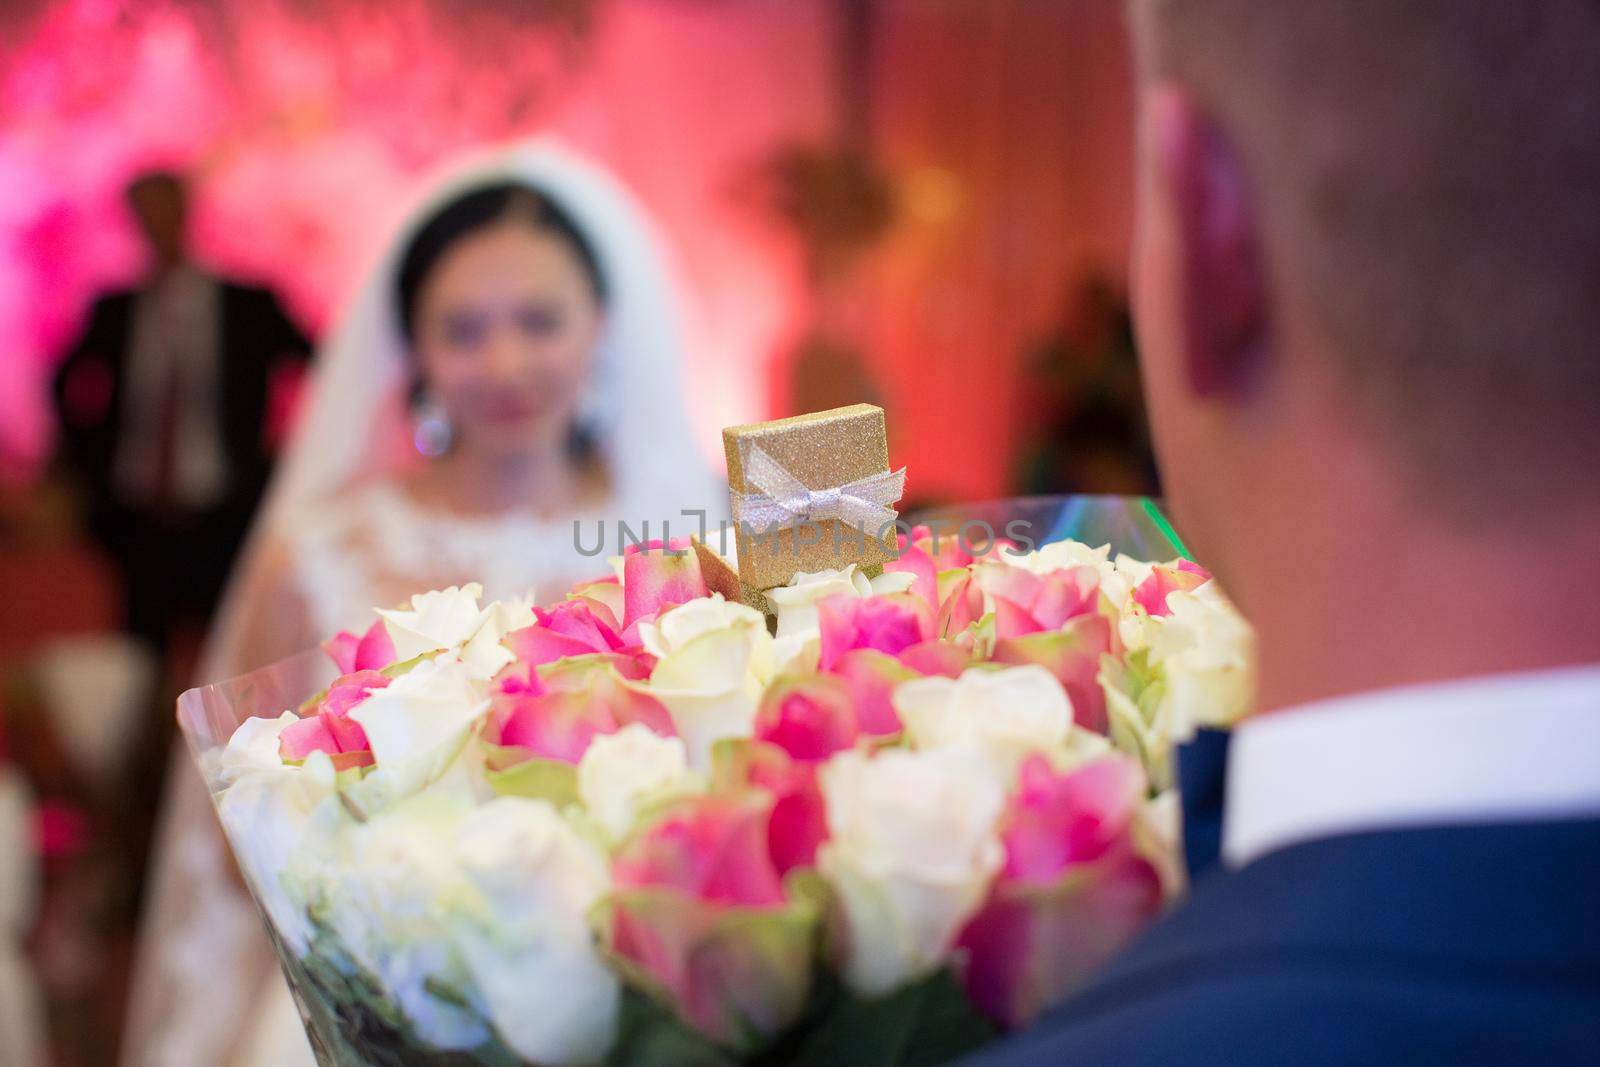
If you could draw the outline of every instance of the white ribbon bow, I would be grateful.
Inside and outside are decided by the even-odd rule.
[[[742,525],[760,531],[780,524],[836,520],[875,535],[896,519],[897,514],[890,506],[903,494],[905,470],[879,472],[832,488],[810,489],[759,446],[751,443],[744,446],[743,467],[745,481],[761,492],[732,493],[733,518]]]

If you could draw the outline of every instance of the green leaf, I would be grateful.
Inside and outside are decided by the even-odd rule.
[[[948,969],[882,998],[864,999],[842,989],[824,1009],[816,1025],[785,1062],[793,1067],[838,1067],[841,1063],[857,1067],[918,1067],[947,1062],[968,1054],[994,1038],[998,1031],[976,1012]]]
[[[472,1050],[438,1050],[414,1034],[397,1005],[387,997],[377,979],[360,968],[341,947],[336,936],[319,920],[317,908],[309,911],[315,927],[306,955],[296,958],[280,943],[276,947],[308,1021],[308,1035],[322,1062],[345,1067],[415,1067],[421,1063],[433,1067],[523,1067],[522,1061],[495,1036]],[[429,979],[429,992],[442,1000],[462,1007],[466,1003],[460,992]]]
[[[733,1067],[738,1061],[718,1047],[707,1038],[681,1022],[672,1010],[652,997],[637,990],[627,989],[624,993],[620,1014],[617,1040],[604,1062],[607,1067]]]
[[[486,770],[485,778],[497,794],[543,799],[555,804],[558,808],[577,801],[577,774],[575,765],[563,761],[534,757],[515,764],[503,770]]]
[[[424,662],[432,660],[438,656],[440,649],[422,653],[410,659],[392,664],[380,669],[379,673],[388,678],[392,679],[405,675]]]
[[[996,1027],[977,1012],[950,970],[942,970],[920,985],[921,994],[913,1027],[899,1062],[903,1067],[917,1067],[948,1062],[962,1057],[993,1040],[998,1034]]]
[[[754,741],[749,738],[724,738],[713,742],[711,749],[711,792],[715,793],[735,791],[747,787],[751,764],[754,759]]]

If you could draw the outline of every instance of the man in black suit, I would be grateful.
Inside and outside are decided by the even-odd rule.
[[[1600,1054],[1600,389],[1600,3],[1588,0],[1130,0],[1139,54],[1139,223],[1134,262],[1136,311],[1155,443],[1180,530],[1259,628],[1261,712],[1236,729],[1228,752],[1212,736],[1180,756],[1195,879],[1190,899],[1140,940],[1083,996],[973,1062],[989,1064],[1597,1063]]]
[[[115,562],[123,579],[127,627],[164,657],[176,625],[185,620],[203,622],[214,606],[269,475],[268,406],[273,389],[309,357],[309,344],[268,292],[208,276],[191,262],[186,249],[187,193],[179,176],[165,172],[142,175],[129,186],[128,202],[150,246],[153,268],[146,285],[135,291],[110,294],[96,301],[86,330],[61,367],[55,382],[63,463],[83,491],[91,531]]]

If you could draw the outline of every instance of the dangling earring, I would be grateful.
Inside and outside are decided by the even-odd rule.
[[[453,439],[453,429],[443,405],[431,394],[425,394],[415,407],[413,434],[413,444],[418,453],[428,458],[437,458],[449,450]]]
[[[569,435],[569,453],[573,458],[587,460],[594,455],[607,422],[607,390],[597,369],[596,373],[592,373],[581,395],[578,408]]]

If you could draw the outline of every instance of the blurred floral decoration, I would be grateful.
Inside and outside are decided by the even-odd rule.
[[[864,294],[857,278],[866,253],[886,235],[899,215],[896,190],[889,177],[864,153],[843,140],[836,144],[791,143],[782,145],[755,167],[745,191],[763,216],[776,221],[798,239],[802,270],[810,298],[806,318],[784,350],[774,353],[769,408],[775,416],[826,409],[858,402],[885,403],[886,397],[873,376],[863,338]]]
[[[887,233],[896,216],[896,194],[889,177],[864,154],[855,150],[795,142],[778,148],[758,169],[754,186],[756,198],[770,215],[789,226],[804,245],[808,279],[815,284],[847,273],[861,255]]]
[[[36,399],[54,354],[70,340],[94,290],[131,281],[141,260],[121,207],[121,187],[141,167],[168,166],[190,171],[198,185],[195,241],[203,259],[279,285],[308,324],[319,328],[376,235],[385,231],[398,196],[417,172],[463,147],[533,129],[558,104],[582,70],[604,0],[3,0],[0,4],[0,182],[8,192],[0,217],[0,352],[0,478],[38,463],[50,436]],[[349,204],[331,220],[328,203]]]
[[[180,54],[193,53],[230,104],[230,120],[304,123],[322,110],[375,111],[390,119],[392,135],[413,138],[419,151],[427,153],[432,138],[449,135],[427,117],[453,113],[457,131],[481,127],[484,117],[471,111],[474,103],[493,107],[508,128],[523,125],[579,63],[598,0],[70,0],[66,2],[13,1],[0,6],[6,40],[28,42],[25,55],[10,56],[2,101],[6,113],[46,110],[56,119],[100,108],[128,91],[130,75],[173,76]],[[395,108],[397,96],[415,106],[411,111]],[[77,47],[52,47],[65,37]],[[148,70],[158,58],[166,60],[159,71]],[[485,92],[507,86],[514,92]]]

